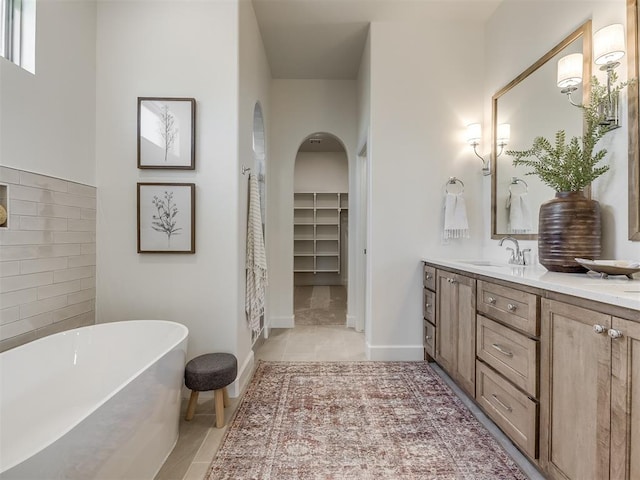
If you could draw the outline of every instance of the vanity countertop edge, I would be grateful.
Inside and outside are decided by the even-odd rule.
[[[493,262],[489,265],[475,265],[469,260],[455,259],[425,258],[421,261],[434,266],[462,271],[491,279],[495,279],[517,284],[581,298],[592,301],[618,306],[638,312],[637,321],[640,321],[640,278],[630,279],[624,277],[616,277],[602,278],[595,274],[579,274],[551,272],[538,265],[530,265],[522,266],[505,264],[501,265]]]

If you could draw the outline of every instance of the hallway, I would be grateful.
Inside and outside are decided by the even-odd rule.
[[[345,286],[294,286],[294,305],[295,323],[296,327],[303,325],[346,325],[347,291]]]
[[[296,286],[294,292],[295,327],[291,329],[272,329],[267,340],[254,352],[256,360],[279,361],[355,361],[366,360],[364,334],[346,327],[347,292],[345,286]]]

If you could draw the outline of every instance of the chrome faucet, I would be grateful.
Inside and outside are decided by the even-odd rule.
[[[508,240],[514,243],[515,249],[508,247],[505,248],[512,253],[508,262],[509,264],[522,265],[526,265],[526,259],[524,254],[530,251],[530,249],[525,249],[521,250],[518,241],[514,237],[510,236],[506,236],[501,238],[499,242],[499,246],[502,246],[504,241]]]

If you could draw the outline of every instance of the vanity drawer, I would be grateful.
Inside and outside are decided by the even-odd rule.
[[[425,264],[423,268],[423,286],[428,289],[435,291],[436,287],[436,268]]]
[[[514,384],[534,397],[538,398],[538,384],[537,380],[539,352],[539,342],[478,314],[477,319],[476,351],[477,356],[507,378]]]
[[[538,458],[537,443],[537,430],[538,404],[520,391],[482,362],[477,361],[476,368],[476,399],[483,408],[486,414],[527,454],[533,459]]]
[[[539,336],[539,300],[536,295],[484,281],[478,281],[477,297],[477,310],[531,335],[535,336]]]
[[[424,335],[423,333],[424,347],[427,354],[434,358],[435,358],[435,326],[427,321],[423,321],[424,327]]]
[[[435,292],[425,289],[423,289],[423,315],[425,319],[434,324],[435,324],[435,298],[436,300]]]

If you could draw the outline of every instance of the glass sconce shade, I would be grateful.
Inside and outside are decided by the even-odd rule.
[[[510,124],[504,123],[506,124],[499,124],[497,128],[497,135],[496,137],[498,145],[505,145],[509,142],[510,136]]]
[[[477,123],[467,125],[466,134],[466,142],[472,145],[476,144],[476,145],[480,143],[481,137],[481,124]]]
[[[583,72],[583,55],[580,53],[575,53],[563,57],[558,60],[557,69],[557,86],[560,88],[564,88],[576,86],[582,82]]]
[[[613,24],[598,30],[593,36],[593,52],[596,65],[604,65],[611,62],[615,62],[624,56],[625,52],[625,41],[624,28],[622,24]]]

